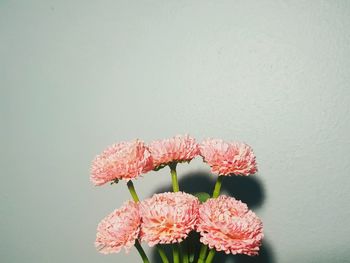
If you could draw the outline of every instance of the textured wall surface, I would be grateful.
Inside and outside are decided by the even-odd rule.
[[[241,257],[234,262],[350,262],[349,188],[350,142],[350,1],[53,1],[13,1],[1,0],[0,6],[1,172],[0,261],[5,263],[78,262],[139,262],[139,257],[134,249],[127,259],[123,253],[105,256],[96,252],[93,245],[97,222],[129,197],[124,183],[115,186],[93,187],[89,180],[90,163],[94,156],[111,143],[138,137],[147,141],[187,132],[199,139],[214,137],[248,142],[255,150],[260,170],[256,177],[228,179],[225,189],[245,201],[264,221],[266,236],[262,256],[251,261]],[[169,173],[165,170],[158,173],[150,173],[135,183],[142,199],[170,183]],[[188,165],[179,166],[179,179],[192,181],[198,175],[196,187],[203,188],[210,178],[207,167],[199,159]]]

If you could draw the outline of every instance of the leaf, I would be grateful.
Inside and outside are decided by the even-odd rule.
[[[211,197],[208,193],[204,192],[197,192],[199,193],[195,193],[194,196],[196,196],[199,200],[202,204],[203,203],[209,199]]]

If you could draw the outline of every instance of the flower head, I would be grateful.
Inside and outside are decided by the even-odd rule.
[[[140,213],[142,220],[140,237],[141,235],[141,240],[145,241],[151,246],[158,244],[167,244],[180,242],[187,237],[190,231],[194,229],[198,215],[199,202],[197,198],[189,194],[181,192],[168,192],[166,193],[156,194],[152,197],[141,202],[140,207]]]
[[[116,179],[121,180],[119,179],[129,180],[138,177],[140,174],[145,173],[153,169],[152,158],[148,150],[142,141],[138,140],[135,140],[130,142],[123,142],[110,146],[93,160],[90,180],[96,185],[101,185]]]
[[[222,195],[215,199],[209,199],[204,203],[200,205],[199,212],[199,217],[197,227],[197,231],[200,232],[201,237],[200,241],[212,248],[214,248],[218,251],[223,251],[227,254],[238,254],[257,255],[259,250],[263,236],[263,228],[261,220],[251,211],[247,209],[247,205],[231,197]]]
[[[257,169],[256,158],[251,147],[246,144],[238,142],[229,143],[219,139],[206,139],[200,146],[200,153],[203,158],[203,160],[209,164],[213,173],[221,175],[247,175],[256,173]]]
[[[134,244],[138,236],[140,229],[140,217],[138,208],[138,204],[132,201],[127,201],[121,208],[116,210],[103,219],[98,225],[96,238],[95,245],[98,250],[102,253],[106,254],[111,253],[118,253],[123,247],[128,254],[130,249]]]
[[[179,162],[190,161],[199,154],[199,148],[194,138],[193,138],[188,135],[180,136],[182,135],[177,135],[177,136],[167,139],[155,141],[149,144],[149,149],[152,155],[153,159],[154,167],[156,168],[162,165],[168,164],[172,162]]]

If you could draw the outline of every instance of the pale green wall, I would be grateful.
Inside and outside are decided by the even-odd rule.
[[[200,139],[208,136],[249,142],[255,150],[260,169],[256,180],[251,181],[262,193],[254,209],[265,223],[267,262],[349,262],[350,216],[349,172],[350,130],[350,1],[53,1],[2,1],[0,5],[1,168],[1,226],[0,261],[5,263],[118,262],[140,262],[134,250],[127,259],[124,254],[106,256],[98,254],[93,246],[97,222],[129,197],[124,185],[95,188],[89,182],[90,162],[94,156],[111,143],[138,137],[148,141],[187,132]],[[170,180],[166,172],[148,174],[136,182],[142,199]],[[180,166],[180,179],[183,172],[205,170],[206,166],[197,160],[191,166]]]

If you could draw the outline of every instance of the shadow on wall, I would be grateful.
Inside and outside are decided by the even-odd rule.
[[[261,182],[254,176],[245,177],[241,176],[234,176],[230,177],[225,177],[221,189],[221,193],[230,195],[241,201],[246,203],[250,209],[256,208],[261,206],[265,197],[265,193]],[[206,172],[198,171],[179,176],[179,182],[180,190],[190,193],[203,192],[212,193],[216,178],[216,176]],[[254,257],[250,257],[245,255],[227,255],[221,252],[217,253],[213,261],[215,263],[260,263],[275,263],[272,249],[265,236],[259,255]],[[173,191],[171,185],[169,184],[154,190],[158,193]],[[162,263],[157,251],[153,248],[152,262]],[[169,259],[171,259],[171,252],[169,246],[163,246],[167,254]],[[198,233],[191,233],[191,238],[199,241],[199,237]]]

